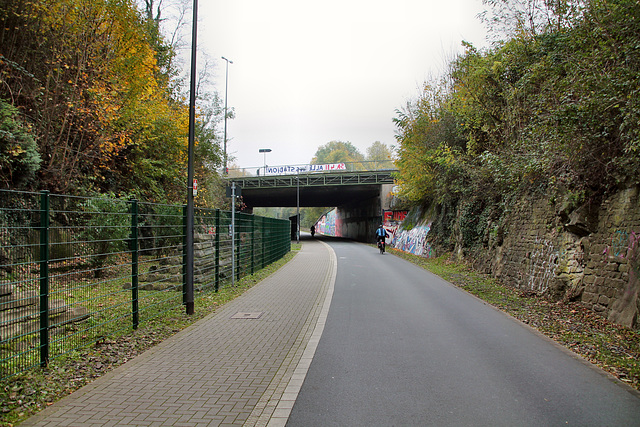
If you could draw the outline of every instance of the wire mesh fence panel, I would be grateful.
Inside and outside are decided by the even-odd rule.
[[[216,253],[218,249],[216,244],[219,232],[216,225],[216,219],[220,212],[214,209],[194,208],[194,289],[198,291],[216,290],[216,272],[217,260]]]
[[[232,263],[233,259],[232,252],[233,245],[231,223],[231,212],[224,211],[220,213],[220,224],[219,231],[220,235],[219,242],[219,249],[220,253],[219,258],[219,265],[220,263],[219,274],[220,286],[232,282],[232,274],[233,270]]]
[[[186,301],[186,210],[184,206],[146,203],[109,197],[81,197],[0,190],[0,380],[38,365],[45,366],[49,360],[113,336],[127,334],[141,323],[179,309]],[[235,213],[235,233],[232,229],[232,212],[194,208],[194,291],[216,291],[236,278],[250,274],[285,255],[290,250],[289,221]]]
[[[184,297],[184,279],[185,269],[184,248],[185,240],[184,219],[185,213],[182,206],[144,203],[139,203],[137,223],[137,244],[132,240],[132,251],[138,250],[138,262],[137,271],[132,273],[131,289],[134,303],[137,297],[138,304],[137,308],[140,322],[144,322],[161,315],[166,312],[182,305]],[[137,280],[134,279],[137,272]],[[137,281],[137,293],[135,287]]]
[[[40,249],[40,195],[33,193],[16,193],[0,189],[0,368],[0,378],[40,364],[39,343],[37,336],[39,328]]]
[[[237,242],[236,249],[237,247],[237,269],[236,273],[238,278],[252,273],[252,263],[251,258],[253,229],[252,228],[252,221],[253,215],[238,213],[235,218],[236,222],[237,234],[236,240]]]
[[[265,263],[269,264],[277,260],[289,251],[291,242],[290,237],[290,222],[269,218],[264,218],[263,237],[265,240],[265,247],[264,251]]]
[[[48,295],[48,313],[42,313],[43,318],[48,315],[49,357],[55,357],[102,340],[106,337],[129,331],[131,327],[130,293],[125,289],[130,277],[131,261],[128,248],[130,225],[129,205],[127,201],[105,197],[87,198],[51,195],[49,209],[50,222],[49,231],[48,289],[41,288],[41,295]],[[41,330],[41,345],[46,346],[45,331]]]

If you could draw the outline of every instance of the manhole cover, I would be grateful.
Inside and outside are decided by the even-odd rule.
[[[230,317],[233,319],[256,319],[260,318],[263,313],[264,312],[239,312]]]

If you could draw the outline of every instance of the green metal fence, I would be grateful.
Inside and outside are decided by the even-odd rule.
[[[186,207],[108,198],[91,198],[0,190],[0,379],[39,365],[44,366],[51,359],[111,336],[130,332],[140,324],[184,304],[186,285]],[[285,255],[290,249],[290,225],[288,221],[235,213],[235,232],[231,232],[231,212],[199,208],[194,209],[194,288],[197,292],[215,291],[244,275],[251,274]]]

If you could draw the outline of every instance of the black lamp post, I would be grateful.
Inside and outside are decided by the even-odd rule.
[[[186,227],[185,245],[186,243],[185,290],[185,300],[186,312],[189,316],[194,314],[193,266],[194,260],[193,244],[194,242],[194,196],[193,192],[194,176],[194,161],[195,119],[196,79],[196,57],[197,35],[197,18],[198,0],[193,0],[192,44],[191,61],[190,86],[189,119],[188,150],[187,204]]]
[[[222,59],[226,61],[225,86],[225,96],[224,119],[224,170],[223,174],[226,175],[228,172],[227,157],[228,159],[227,152],[227,110],[228,88],[228,69],[229,64],[233,64],[234,62],[222,56]]]

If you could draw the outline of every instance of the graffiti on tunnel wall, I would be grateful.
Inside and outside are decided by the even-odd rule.
[[[340,237],[338,233],[338,229],[336,227],[337,212],[335,208],[322,216],[316,224],[316,232],[320,234],[331,236],[335,236]]]
[[[433,252],[431,246],[427,241],[427,236],[431,228],[431,223],[424,225],[416,226],[409,230],[402,229],[402,225],[408,213],[407,211],[384,211],[383,214],[384,221],[383,225],[388,234],[387,243],[395,248],[418,256],[431,257]],[[322,216],[315,226],[317,233],[330,236],[335,236],[340,237],[340,233],[337,221],[337,210],[333,209]]]
[[[384,211],[383,216],[384,220],[383,225],[387,233],[386,243],[389,244],[394,241],[395,236],[397,233],[399,228],[406,217],[408,211]]]
[[[427,241],[427,235],[431,228],[431,224],[413,227],[411,230],[402,230],[397,231],[391,244],[395,248],[415,255],[427,257],[427,258],[432,256],[432,250],[431,246]]]

